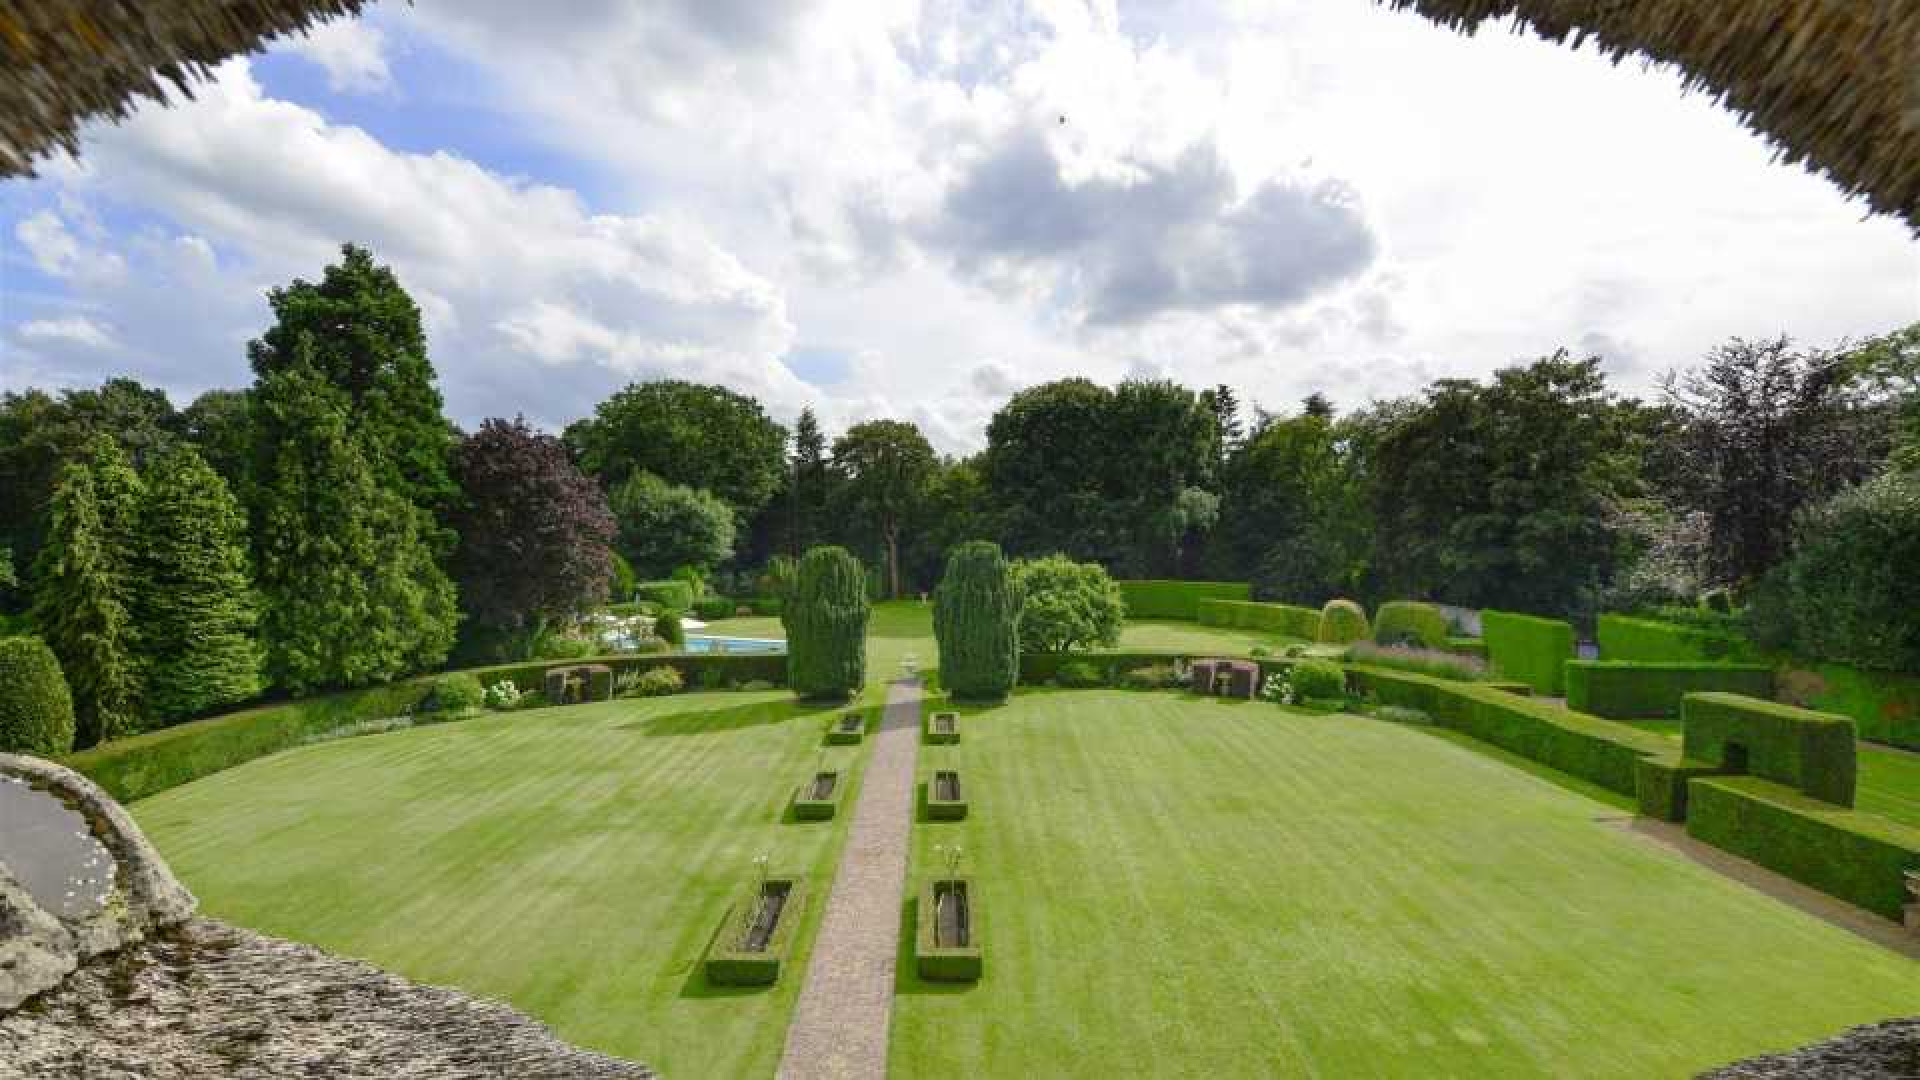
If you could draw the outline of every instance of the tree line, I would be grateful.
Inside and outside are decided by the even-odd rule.
[[[873,598],[930,591],[957,546],[990,538],[1014,559],[1063,555],[1121,576],[1251,580],[1259,596],[1298,603],[1415,598],[1572,616],[1737,595],[1764,634],[1845,659],[1920,666],[1920,633],[1909,616],[1889,630],[1890,605],[1915,600],[1893,557],[1915,542],[1914,471],[1920,464],[1920,325],[1833,348],[1734,339],[1670,374],[1650,401],[1617,393],[1597,359],[1556,352],[1478,380],[1442,379],[1419,393],[1342,413],[1318,394],[1282,411],[1245,406],[1231,386],[1192,388],[1167,380],[1057,380],[1017,392],[991,417],[980,452],[942,456],[910,421],[870,419],[829,437],[809,409],[788,430],[749,395],[669,378],[627,385],[556,437],[503,417],[463,433],[446,417],[417,307],[390,270],[351,244],[317,282],[298,280],[269,293],[273,321],[248,348],[252,385],[210,391],[178,410],[162,392],[125,378],[56,394],[34,389],[0,396],[0,598],[10,623],[44,635],[68,668],[87,739],[164,723],[275,689],[289,693],[363,685],[456,660],[538,655],[548,634],[642,578],[705,577],[735,596],[765,592],[807,549],[838,544],[859,556]]]

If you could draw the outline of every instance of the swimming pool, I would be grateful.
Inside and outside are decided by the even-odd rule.
[[[786,652],[786,641],[779,639],[766,639],[697,635],[686,635],[683,651],[691,653],[764,654]]]

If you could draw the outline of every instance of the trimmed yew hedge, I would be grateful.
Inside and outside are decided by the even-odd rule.
[[[1773,685],[1772,668],[1761,665],[1670,663],[1570,660],[1565,665],[1567,703],[1570,708],[1613,719],[1674,717],[1680,715],[1682,699],[1689,693],[1720,691],[1758,697],[1771,696]]]
[[[1693,693],[1683,699],[1684,756],[1737,769],[1740,763],[1728,761],[1730,745],[1742,747],[1745,755],[1744,772],[1793,788],[1812,798],[1849,808],[1854,802],[1857,764],[1856,734],[1851,719],[1729,693]]]
[[[796,876],[772,876],[741,889],[735,902],[728,910],[710,945],[704,964],[707,981],[714,985],[741,986],[765,986],[776,982],[798,931],[805,895],[802,879]],[[787,894],[770,939],[764,949],[747,951],[736,948],[745,920],[751,917],[756,905],[756,891],[763,886],[776,886],[787,885]]]
[[[1315,636],[1316,642],[1324,644],[1350,644],[1368,639],[1371,632],[1370,624],[1363,608],[1355,601],[1344,599],[1335,599],[1327,602],[1322,608]]]
[[[1313,641],[1318,634],[1321,613],[1312,609],[1275,603],[1205,599],[1200,601],[1198,607],[1198,620],[1201,624],[1276,633]]]
[[[1564,664],[1575,656],[1575,631],[1571,624],[1560,620],[1489,610],[1482,612],[1482,633],[1489,660],[1496,674],[1526,683],[1543,695],[1558,696],[1565,692]]]
[[[1125,673],[1147,666],[1169,664],[1176,660],[1192,660],[1198,655],[1190,651],[1152,651],[1029,652],[1021,654],[1020,681],[1022,685],[1045,685],[1055,680],[1062,668],[1083,663],[1099,674],[1103,685],[1117,686]],[[1290,669],[1295,660],[1283,657],[1259,657],[1252,660],[1259,665],[1262,685],[1267,677],[1275,672]]]
[[[1018,624],[1019,599],[1014,592],[1007,563],[998,545],[985,540],[959,544],[949,553],[944,574],[934,593],[933,627],[939,653],[939,668],[942,684],[957,700],[1003,701],[1017,680],[1019,655]]]
[[[639,582],[634,587],[633,598],[634,602],[650,602],[659,604],[668,609],[678,611],[689,611],[695,602],[691,584],[687,581],[675,579]]]
[[[1246,601],[1251,599],[1251,586],[1245,583],[1168,580],[1122,580],[1115,583],[1120,590],[1128,618],[1157,618],[1195,621],[1199,619],[1199,604],[1203,599]]]
[[[922,885],[916,904],[916,969],[921,979],[932,981],[976,981],[982,976],[983,956],[977,912],[977,894],[969,877],[930,879]],[[938,892],[943,888],[957,888],[964,897],[967,913],[968,942],[965,946],[937,944],[936,925]]]
[[[1426,648],[1443,649],[1450,635],[1447,619],[1437,606],[1430,603],[1409,601],[1393,601],[1381,605],[1374,615],[1372,633],[1374,642],[1380,644],[1403,644],[1411,642]]]
[[[1605,614],[1597,618],[1596,634],[1601,660],[1616,661],[1695,663],[1754,662],[1763,659],[1758,649],[1743,639],[1703,628],[1632,616]]]
[[[1890,919],[1901,920],[1906,899],[1904,873],[1920,869],[1920,830],[1811,798],[1786,786],[1753,776],[1696,778],[1689,784],[1688,835]]]

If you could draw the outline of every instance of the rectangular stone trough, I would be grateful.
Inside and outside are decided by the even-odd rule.
[[[799,924],[804,893],[801,880],[796,876],[774,876],[745,888],[728,910],[708,950],[703,966],[709,984],[730,986],[765,986],[777,982]]]
[[[866,730],[867,722],[866,714],[859,712],[848,712],[837,718],[829,728],[825,741],[830,745],[856,745],[862,742]]]
[[[916,946],[917,970],[920,978],[931,981],[977,981],[983,972],[983,952],[978,930],[976,898],[968,878],[933,878],[922,887],[918,900]]]
[[[968,805],[957,770],[937,770],[926,786],[927,813],[929,820],[961,820],[968,816]]]
[[[844,794],[845,785],[839,771],[819,771],[796,788],[792,803],[795,819],[807,821],[828,820],[834,817]]]
[[[960,740],[960,728],[959,715],[955,712],[943,711],[931,714],[927,722],[926,741],[932,744],[957,744]]]

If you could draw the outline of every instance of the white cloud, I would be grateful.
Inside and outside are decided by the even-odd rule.
[[[30,342],[65,342],[91,349],[103,349],[113,345],[114,339],[108,328],[97,321],[84,316],[74,315],[57,318],[28,320],[17,328],[20,337]]]
[[[320,67],[326,74],[329,87],[336,92],[365,94],[380,93],[393,89],[392,76],[386,56],[387,40],[379,26],[364,19],[333,19],[310,28],[304,35],[294,34],[286,38],[286,48]]]

